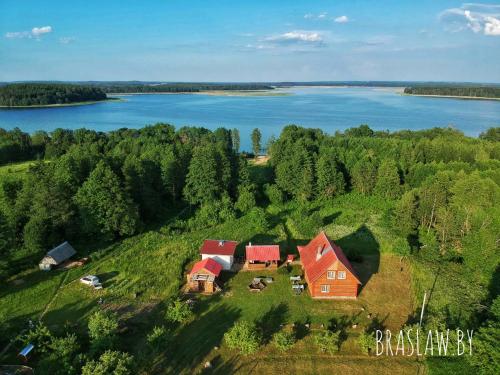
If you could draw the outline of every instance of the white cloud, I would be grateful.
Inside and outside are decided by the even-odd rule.
[[[34,37],[39,37],[44,34],[52,32],[52,27],[50,26],[44,26],[42,27],[34,27],[31,32]]]
[[[439,18],[445,25],[446,30],[452,32],[457,32],[468,29],[475,33],[482,33],[485,35],[496,36],[500,36],[500,5],[473,3],[465,3],[459,8],[451,8],[447,9],[440,14]]]
[[[27,38],[31,37],[31,35],[30,33],[26,31],[21,31],[23,32],[7,32],[5,35],[6,38],[14,39]]]
[[[6,38],[13,39],[17,39],[30,38],[40,39],[42,35],[52,32],[52,27],[50,26],[45,26],[41,27],[35,27],[30,31],[8,32],[5,35]]]
[[[63,37],[59,38],[59,43],[63,44],[67,44],[71,43],[76,40],[75,39],[74,37]]]
[[[282,43],[322,43],[323,39],[320,33],[316,31],[302,31],[298,30],[296,31],[292,31],[281,34],[268,37],[265,39],[266,41]]]
[[[345,15],[341,15],[343,16],[336,17],[334,20],[334,22],[339,23],[345,23],[349,22],[349,18]]]

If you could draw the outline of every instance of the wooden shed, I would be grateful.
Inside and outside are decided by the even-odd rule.
[[[275,269],[277,268],[280,257],[280,250],[278,245],[253,245],[250,243],[246,247],[246,258],[245,267],[250,270]]]
[[[193,292],[206,293],[211,294],[221,289],[217,281],[223,266],[212,258],[207,258],[196,263],[195,264],[189,274],[187,275],[188,291]]]
[[[76,254],[75,249],[66,241],[48,252],[43,259],[39,262],[39,268],[46,271],[51,270],[53,266],[57,266],[70,258]]]

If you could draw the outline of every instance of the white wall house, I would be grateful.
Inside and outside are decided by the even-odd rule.
[[[218,262],[222,266],[223,270],[231,270],[234,260],[234,254],[238,243],[236,241],[216,240],[205,240],[200,250],[200,254],[202,259],[211,258]]]

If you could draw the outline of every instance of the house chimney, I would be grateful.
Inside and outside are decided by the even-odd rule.
[[[224,240],[219,240],[219,247],[222,247],[224,244]]]
[[[252,244],[250,241],[248,246],[250,246],[251,248]]]
[[[322,254],[322,247],[320,246],[318,246],[317,251],[316,257],[316,261],[317,261],[321,258]]]

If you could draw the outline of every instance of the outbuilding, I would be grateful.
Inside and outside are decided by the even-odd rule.
[[[280,257],[280,252],[279,245],[252,245],[250,242],[246,247],[246,258],[245,267],[250,270],[275,269],[277,268]]]
[[[217,279],[222,271],[222,266],[218,262],[211,258],[207,258],[194,264],[193,268],[187,276],[188,290],[189,292],[212,293],[221,289],[217,283]]]
[[[47,271],[52,269],[52,267],[56,266],[62,263],[70,258],[76,254],[75,250],[67,241],[49,251],[41,261],[40,261],[39,265],[39,269]]]
[[[200,252],[202,260],[209,258],[213,259],[221,265],[223,270],[230,270],[233,266],[235,250],[238,242],[234,241],[220,240],[212,240],[208,239],[204,241],[202,247],[200,248]]]

